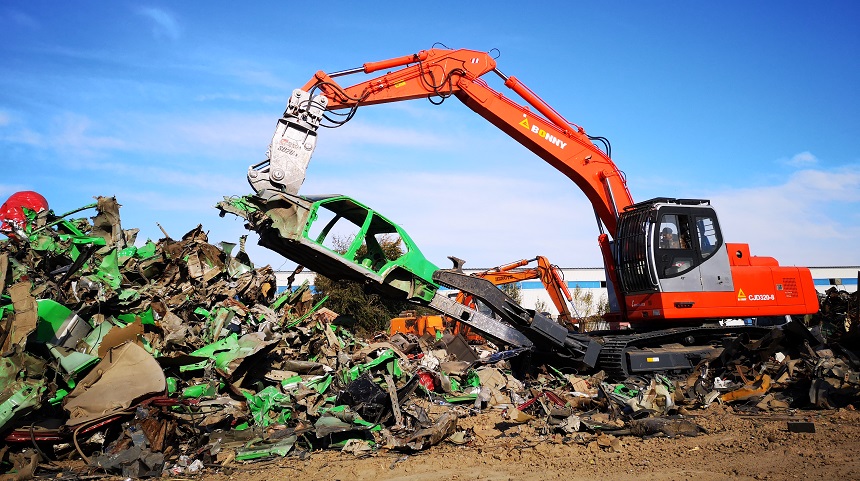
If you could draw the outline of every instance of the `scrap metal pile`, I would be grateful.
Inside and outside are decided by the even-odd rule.
[[[98,197],[92,218],[71,218],[77,211],[58,216],[45,207],[18,211],[14,224],[2,226],[9,239],[0,243],[0,387],[0,464],[13,480],[44,474],[63,477],[53,462],[62,458],[85,461],[76,471],[138,477],[200,473],[279,456],[306,456],[318,449],[338,449],[361,457],[388,450],[416,453],[444,441],[464,445],[480,444],[471,430],[458,427],[458,419],[499,408],[510,423],[530,423],[542,431],[613,450],[615,435],[697,435],[702,429],[680,413],[721,401],[749,411],[839,407],[858,402],[860,363],[856,355],[857,296],[837,293],[824,297],[833,307],[814,330],[794,321],[754,342],[739,337],[691,373],[609,380],[603,372],[579,373],[532,358],[528,349],[502,350],[490,343],[474,346],[441,330],[436,336],[376,335],[362,340],[351,331],[352,319],[313,303],[307,283],[279,294],[271,267],[255,268],[242,247],[229,243],[211,245],[201,225],[176,240],[169,237],[135,246],[136,230],[123,230],[115,198]]]

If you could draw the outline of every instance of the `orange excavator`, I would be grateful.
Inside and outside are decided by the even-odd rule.
[[[572,315],[568,303],[573,303],[573,297],[558,267],[550,263],[546,257],[538,256],[531,259],[525,259],[497,267],[481,272],[472,274],[472,276],[483,278],[497,286],[510,284],[539,278],[543,285],[558,313],[557,319],[561,324],[572,328],[578,326],[578,320]],[[481,340],[480,336],[472,332],[468,325],[455,321],[453,332],[462,334],[470,341]],[[474,308],[478,305],[474,295],[461,290],[456,297],[456,302]],[[537,264],[533,267],[523,268],[533,262]]]
[[[485,279],[494,285],[499,286],[535,279],[540,280],[559,314],[557,320],[563,325],[574,328],[578,325],[578,320],[571,313],[568,302],[573,303],[573,297],[566,284],[558,267],[541,255],[531,259],[525,259],[492,268],[484,271],[471,274],[471,276]],[[390,320],[389,335],[399,332],[414,334],[418,336],[426,334],[435,336],[437,332],[446,331],[454,335],[460,334],[470,343],[479,343],[484,341],[483,337],[466,324],[447,316],[425,315],[417,315],[415,311],[404,311],[397,317]],[[455,299],[458,303],[477,310],[477,300],[473,294],[459,290]],[[521,268],[535,262],[536,266],[528,268]]]
[[[319,126],[342,126],[364,106],[425,98],[438,105],[452,96],[569,178],[591,202],[597,219],[598,241],[606,273],[610,310],[604,319],[611,325],[630,325],[633,333],[603,340],[598,356],[600,364],[624,372],[640,364],[655,363],[653,369],[672,369],[672,353],[643,352],[646,346],[696,341],[704,331],[696,329],[721,319],[811,314],[818,310],[818,298],[809,269],[781,265],[772,257],[752,256],[748,244],[727,242],[715,210],[709,200],[661,197],[635,203],[628,189],[625,176],[611,158],[611,146],[606,138],[588,135],[583,127],[570,122],[516,78],[500,72],[491,53],[464,49],[433,48],[397,58],[365,63],[361,67],[329,73],[319,71],[301,88],[295,90],[273,136],[267,160],[249,168],[249,181],[256,192],[272,190],[296,195],[315,146]],[[433,274],[434,283],[474,293],[477,284],[454,269],[440,269]],[[490,87],[483,77],[491,72],[522,100],[516,102]],[[384,71],[381,75],[348,86],[338,80],[349,75]],[[570,344],[571,335],[549,333],[552,327],[544,324],[539,328],[558,344]],[[683,353],[674,359],[685,362]]]

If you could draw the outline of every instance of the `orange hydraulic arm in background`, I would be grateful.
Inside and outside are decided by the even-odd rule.
[[[578,321],[571,313],[565,300],[573,303],[573,298],[557,266],[551,264],[547,258],[542,256],[538,256],[532,259],[525,259],[472,275],[483,278],[498,286],[533,279],[540,279],[543,285],[559,313],[559,320],[566,325],[575,325]],[[459,303],[470,306],[476,305],[469,293],[460,292],[455,300]],[[532,268],[513,270],[527,265],[536,261],[536,266]]]
[[[326,110],[351,109],[346,118],[350,118],[354,110],[360,106],[422,98],[443,100],[452,94],[467,106],[574,181],[592,203],[598,217],[612,236],[616,231],[617,213],[633,203],[623,174],[606,154],[594,144],[583,128],[569,122],[514,77],[505,76],[497,69],[495,60],[486,52],[467,50],[429,49],[414,54],[377,62],[365,63],[362,67],[328,74],[320,71],[302,88],[313,96],[321,94],[329,101]],[[512,90],[526,102],[527,106],[520,105],[491,88],[480,77],[491,71],[504,80],[504,85]],[[397,69],[375,78],[350,86],[341,86],[334,78],[357,73],[371,73],[388,69]]]
[[[563,326],[574,328],[580,321],[572,315],[565,300],[572,303],[573,298],[558,267],[550,263],[546,257],[538,256],[532,259],[525,259],[470,275],[485,279],[497,286],[539,278],[559,313],[558,319]],[[418,316],[413,312],[406,311],[390,321],[389,333],[406,332],[420,336],[426,333],[434,334],[444,323],[444,328],[454,335],[461,334],[468,342],[483,343],[485,339],[463,323],[459,322],[454,318],[437,316]],[[456,302],[467,306],[477,310],[477,303],[471,294],[461,291],[457,293]],[[538,263],[534,268],[518,269],[533,262]]]

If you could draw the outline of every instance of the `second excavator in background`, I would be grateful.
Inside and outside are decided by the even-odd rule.
[[[580,318],[572,315],[568,302],[575,312],[574,298],[569,289],[558,266],[554,265],[544,256],[537,256],[531,259],[525,259],[470,274],[471,276],[484,279],[496,286],[504,286],[530,280],[539,279],[558,313],[555,320],[566,327],[580,329]],[[466,324],[448,316],[420,315],[413,310],[403,312],[397,317],[390,320],[389,327],[389,334],[400,332],[421,336],[427,334],[435,337],[437,332],[442,331],[455,335],[460,334],[470,343],[479,343],[484,341],[483,337]],[[458,291],[455,298],[456,302],[476,310],[480,310],[479,302],[470,292]],[[462,260],[454,259],[458,264],[458,268],[462,268]],[[526,268],[531,262],[537,265]]]
[[[535,279],[539,279],[558,313],[556,320],[567,327],[576,327],[579,323],[579,317],[574,317],[568,303],[576,309],[573,305],[574,299],[568,287],[558,266],[553,264],[544,256],[537,256],[531,259],[524,259],[472,274],[473,276],[485,279],[497,286],[501,286]],[[477,302],[470,293],[462,291],[457,294],[456,299],[459,303],[475,307]],[[526,268],[526,266],[534,262],[535,266]],[[458,258],[455,262],[462,262]]]

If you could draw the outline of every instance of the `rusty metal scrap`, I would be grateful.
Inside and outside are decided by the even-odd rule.
[[[500,411],[507,425],[532,426],[537,433],[574,439],[592,450],[621,451],[620,436],[694,436],[704,432],[686,413],[722,402],[743,413],[787,410],[802,407],[829,408],[860,405],[860,362],[856,356],[857,295],[834,291],[822,296],[822,314],[806,322],[794,321],[753,342],[740,337],[700,364],[693,373],[660,373],[615,380],[602,371],[564,372],[551,365],[533,365],[525,349],[500,351],[490,344],[468,345],[464,339],[443,331],[438,337],[380,333],[366,340],[350,332],[349,313],[337,313],[313,302],[307,283],[278,294],[275,276],[270,266],[255,267],[240,242],[211,245],[201,225],[177,239],[137,242],[135,229],[123,230],[115,198],[98,198],[93,218],[72,219],[42,211],[26,233],[0,243],[0,345],[0,434],[6,445],[0,452],[0,467],[33,477],[47,459],[63,457],[82,460],[80,473],[97,469],[128,477],[194,474],[221,466],[284,456],[304,457],[316,449],[335,449],[361,458],[390,450],[408,454],[448,442],[467,447],[479,441],[473,429],[461,427],[461,420],[492,409]],[[36,440],[45,453],[28,451]]]

